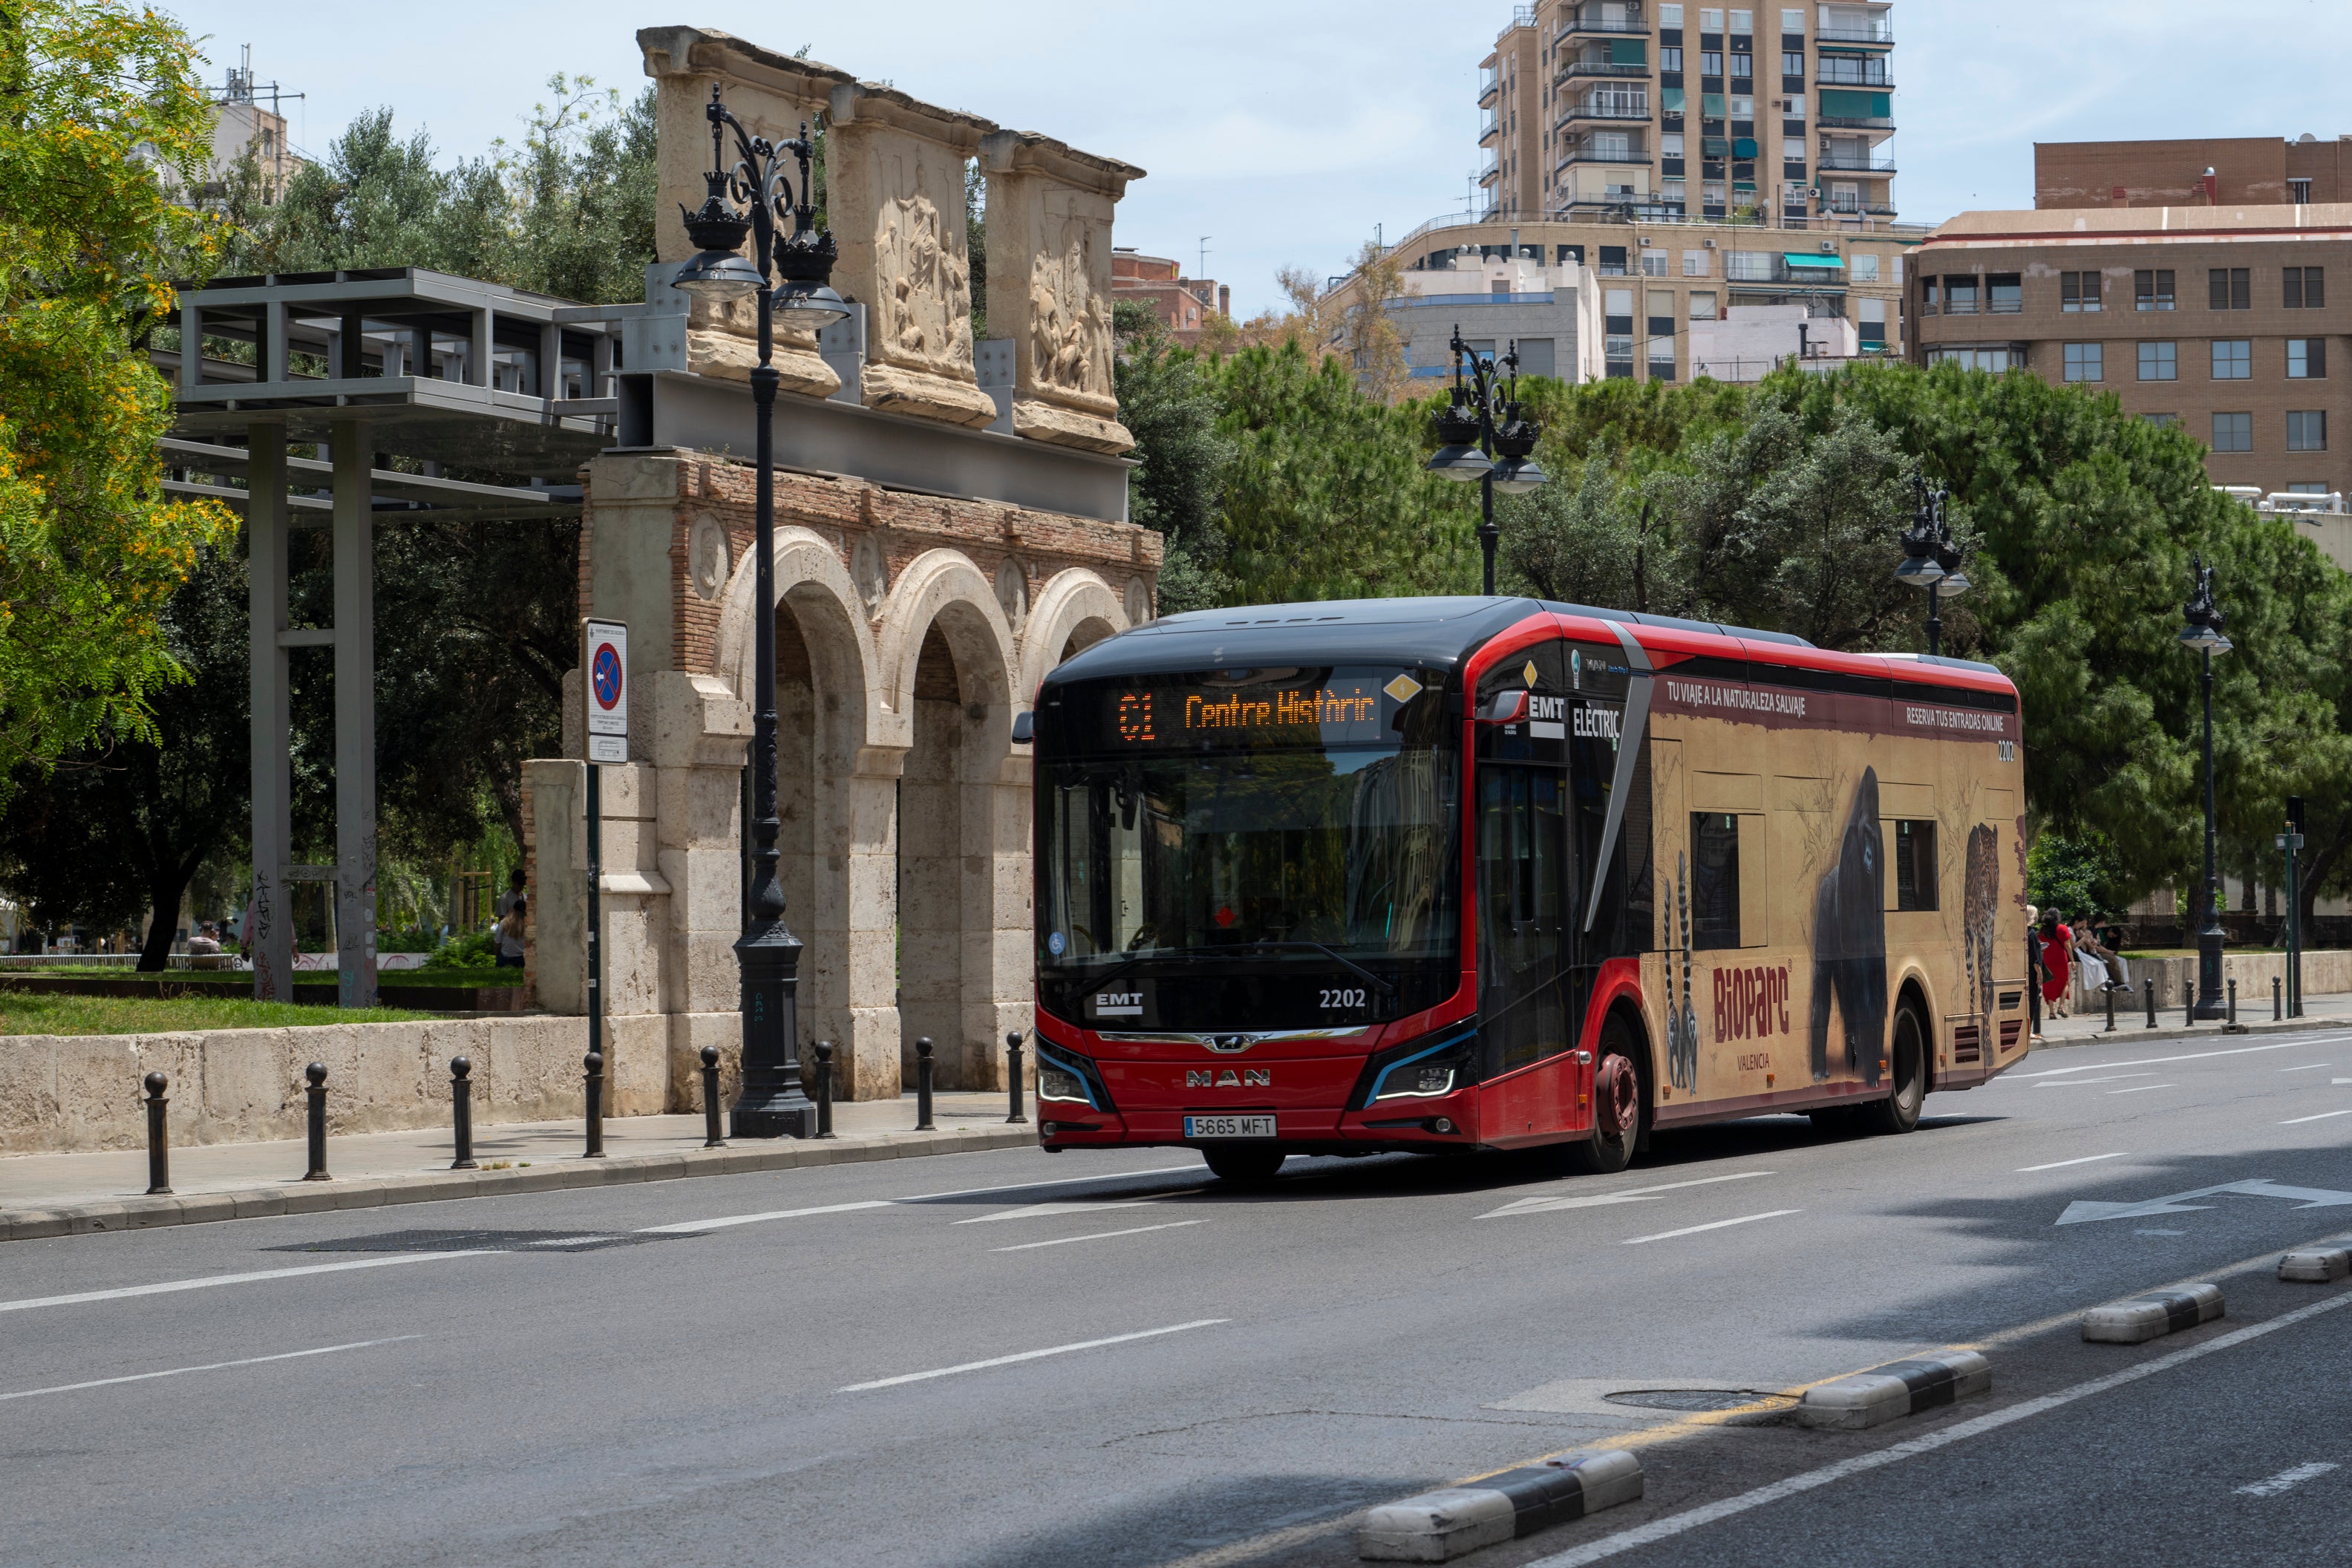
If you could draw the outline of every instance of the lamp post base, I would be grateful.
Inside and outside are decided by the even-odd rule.
[[[765,1106],[749,1107],[740,1103],[730,1110],[730,1137],[734,1140],[786,1138],[813,1139],[816,1134],[816,1107],[806,1100],[781,1099]]]
[[[2213,1020],[2226,1018],[2228,1011],[2223,977],[2223,932],[2216,928],[2199,932],[2199,973],[2196,1002],[2191,1009],[2191,1017],[2200,1020]]]
[[[816,1108],[803,1090],[797,1053],[796,973],[802,945],[779,918],[759,921],[734,945],[742,973],[744,1033],[741,1090],[730,1113],[730,1136],[736,1139],[814,1138],[816,1132]]]

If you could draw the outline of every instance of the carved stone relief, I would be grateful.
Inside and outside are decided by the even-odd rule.
[[[869,614],[877,613],[887,590],[887,574],[881,549],[871,534],[859,538],[852,552],[851,576]]]
[[[697,593],[705,600],[715,600],[727,584],[731,565],[731,553],[727,531],[716,516],[707,511],[697,516],[688,532],[688,571]]]
[[[1000,564],[994,578],[995,595],[1009,625],[1018,633],[1024,625],[1028,606],[1027,577],[1020,563],[1009,557]]]

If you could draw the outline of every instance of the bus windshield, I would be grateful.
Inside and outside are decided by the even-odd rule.
[[[1437,678],[1388,669],[1285,669],[1071,685],[1041,740],[1038,774],[1040,880],[1039,971],[1049,990],[1076,993],[1118,972],[1130,1026],[1194,1028],[1357,1025],[1433,1004],[1458,984],[1456,887],[1457,751],[1442,743]],[[1202,973],[1168,984],[1189,968],[1227,973],[1255,964],[1295,975],[1295,983],[1238,995]],[[1218,996],[1250,1017],[1219,1016]]]

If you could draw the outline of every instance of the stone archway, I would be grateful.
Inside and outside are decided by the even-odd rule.
[[[1097,573],[1085,568],[1071,568],[1055,574],[1039,593],[1026,626],[1017,685],[1020,701],[1024,707],[1033,702],[1045,676],[1054,668],[1084,648],[1130,626],[1129,617],[1120,597]]]
[[[803,1050],[818,1038],[836,1043],[835,1093],[846,1100],[894,1097],[900,1091],[898,1016],[889,979],[894,912],[874,889],[886,886],[894,848],[891,802],[899,752],[887,742],[875,745],[876,699],[883,684],[860,594],[832,542],[804,527],[779,530],[774,556],[779,863],[790,924],[804,943],[797,992]],[[748,553],[730,582],[717,648],[719,665],[745,702],[753,700],[754,563]]]
[[[971,1089],[1003,1087],[1003,1035],[1028,1023],[1027,769],[1011,755],[1013,638],[993,584],[961,552],[937,549],[919,557],[902,572],[884,615],[880,656],[908,742],[898,791],[898,988],[904,1070],[912,1073],[916,1038],[933,1038],[939,1087]]]

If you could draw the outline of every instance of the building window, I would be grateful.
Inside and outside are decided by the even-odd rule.
[[[1874,252],[1853,252],[1850,258],[1850,279],[1856,282],[1878,282],[1880,275],[1880,256]]]
[[[1858,340],[1860,347],[1866,352],[1883,350],[1886,341],[1885,324],[1887,301],[1882,299],[1864,298],[1858,300]]]
[[[1641,258],[1643,276],[1663,278],[1669,275],[1669,257],[1664,250],[1654,249],[1643,252]]]
[[[1721,181],[1707,181],[1703,184],[1702,198],[1704,205],[1719,209],[1725,205],[1727,186]]]
[[[2251,452],[2251,412],[2216,413],[2212,416],[2212,430],[2211,451],[2218,452]]]
[[[1805,58],[1801,49],[1785,51],[1782,55],[1782,73],[1785,83],[1801,83],[1804,79]]]
[[[2135,273],[2136,309],[2142,311],[2156,310],[2170,310],[2175,308],[2174,272],[2169,269],[2148,270],[2143,269]]]
[[[1988,314],[2014,314],[2021,311],[2021,279],[2020,274],[1990,275],[1987,278]]]
[[[2324,307],[2324,268],[2319,267],[2284,268],[2284,306],[2289,309],[2318,309]]]
[[[1748,9],[1732,9],[1729,13],[1729,32],[1735,35],[1750,35],[1753,30],[1753,11]]]
[[[1800,36],[1803,33],[1805,14],[1803,10],[1783,8],[1780,13],[1780,28],[1785,35]]]
[[[2007,371],[2021,363],[2012,348],[2005,346],[1990,348],[1934,348],[1927,353],[1930,365],[1948,363],[1963,368],[1999,373]]]
[[[2214,380],[2251,378],[2251,340],[2214,340],[2211,343],[2211,375]]]
[[[1691,820],[1692,868],[1692,948],[1697,950],[1736,948],[1740,945],[1740,910],[1738,837],[1738,817],[1728,813],[1693,814]]]
[[[2291,379],[2323,379],[2326,378],[2326,340],[2322,338],[2286,339],[2287,359],[2287,376]]]
[[[1753,80],[1752,55],[1742,53],[1733,53],[1729,58],[1730,70],[1728,75],[1734,82]]]
[[[2177,345],[2170,342],[2144,342],[2137,344],[2138,380],[2145,382],[2177,380]]]
[[[1735,94],[1730,96],[1728,101],[1729,118],[1735,121],[1753,121],[1753,96]],[[1742,136],[1748,133],[1741,132]]]
[[[1686,250],[1682,253],[1682,272],[1685,277],[1706,277],[1711,275],[1710,253],[1705,250]]]
[[[2097,342],[2083,343],[2063,343],[2063,380],[2068,383],[2095,383],[2103,381],[2103,345]]]
[[[1927,317],[1939,314],[1940,289],[1941,279],[1934,275],[1923,278],[1923,294],[1921,313]]]
[[[2294,205],[2308,205],[2311,201],[2312,181],[2308,178],[2292,178],[2288,181],[2290,200]]]
[[[1948,315],[1972,315],[1978,312],[1979,282],[1974,275],[1947,275],[1945,279],[1945,313]]]
[[[2062,310],[2068,313],[2084,312],[2097,312],[2102,310],[2101,289],[2101,275],[2098,271],[2062,272]]]
[[[1681,46],[1661,46],[1659,52],[1659,65],[1662,72],[1680,72],[1683,68],[1683,50]]]
[[[2317,452],[2326,450],[2326,415],[2325,410],[2290,411],[2286,414],[2287,429],[2287,450],[2296,452]]]
[[[1938,908],[1938,867],[1936,850],[1936,823],[1932,820],[1897,820],[1892,847],[1896,886],[1896,907],[1898,911],[1933,911]]]
[[[2176,414],[2167,413],[2150,413],[2140,416],[2143,421],[2154,427],[2169,429],[2178,427],[2179,418]]]
[[[1759,251],[1734,251],[1729,253],[1727,277],[1735,280],[1765,281],[1771,279],[1773,253]]]
[[[2251,273],[2249,268],[2209,268],[2209,308],[2215,310],[2247,310],[2251,308]]]
[[[1720,49],[1702,49],[1701,54],[1701,75],[1710,78],[1720,78],[1725,74],[1724,57]]]
[[[1684,7],[1681,4],[1661,4],[1659,10],[1660,26],[1666,28],[1679,28],[1683,26]]]
[[[1687,295],[1687,315],[1692,321],[1717,320],[1717,295],[1712,291],[1693,291]]]

